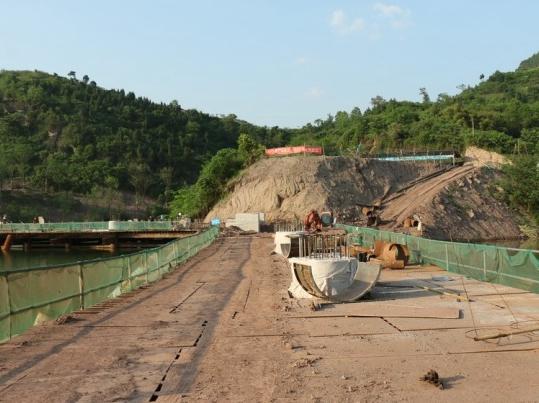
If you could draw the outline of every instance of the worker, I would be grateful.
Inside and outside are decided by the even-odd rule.
[[[322,227],[322,223],[319,215],[317,211],[313,209],[312,209],[306,217],[304,221],[304,230],[308,232],[310,232],[321,231]]]

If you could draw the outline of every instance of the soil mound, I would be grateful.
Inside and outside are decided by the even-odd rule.
[[[466,149],[465,155],[465,159],[470,162],[476,167],[480,167],[485,166],[495,168],[500,168],[504,164],[509,163],[508,159],[502,155],[498,153],[481,149],[473,146],[471,146]]]
[[[345,157],[327,157],[297,156],[259,160],[231,184],[229,194],[206,215],[206,221],[218,216],[222,221],[239,213],[265,212],[267,221],[302,219],[311,208],[320,211],[331,210],[338,218],[339,222],[360,222],[364,217],[361,208],[377,206],[381,221],[380,228],[413,233],[413,229],[404,228],[403,223],[406,218],[416,215],[420,217],[423,224],[423,236],[441,239],[474,240],[514,239],[522,236],[515,216],[496,194],[500,189],[495,185],[499,175],[497,169],[481,169],[486,165],[492,168],[506,162],[503,156],[475,148],[466,152],[467,162],[462,166],[442,168],[438,165],[422,162],[405,162],[383,161]]]
[[[237,212],[264,212],[268,221],[283,219],[302,219],[311,208],[319,211],[332,210],[342,218],[352,218],[359,213],[362,207],[379,204],[384,197],[398,190],[421,177],[435,172],[438,168],[434,165],[426,164],[379,161],[344,157],[331,157],[295,156],[272,159],[263,159],[247,169],[241,177],[231,184],[232,190],[228,196],[214,207],[206,217],[206,222],[215,216],[224,219],[234,216]]]

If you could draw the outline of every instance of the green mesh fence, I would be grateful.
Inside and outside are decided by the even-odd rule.
[[[449,271],[461,274],[478,280],[502,284],[536,293],[539,293],[539,251],[499,247],[492,245],[451,242],[434,240],[403,234],[369,228],[341,225],[351,236],[354,241],[365,247],[374,247],[374,240],[382,240],[407,245],[410,252],[410,262],[414,264],[431,263]]]
[[[64,314],[83,309],[137,288],[145,284],[158,280],[164,275],[214,241],[220,231],[217,227],[212,227],[204,232],[184,238],[178,239],[162,246],[123,256],[80,262],[73,264],[32,268],[26,270],[0,271],[0,343],[13,337],[19,335],[29,328],[41,322],[55,319]]]
[[[31,223],[14,223],[0,224],[0,232],[81,232],[104,231],[148,231],[173,230],[173,221],[106,221],[104,222],[78,222],[56,223],[33,224]]]

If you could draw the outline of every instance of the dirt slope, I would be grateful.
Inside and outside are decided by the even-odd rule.
[[[507,161],[502,155],[473,147],[466,149],[466,161],[463,166],[452,169],[445,173],[430,178],[387,198],[381,207],[382,229],[403,230],[402,225],[405,218],[415,214],[420,216],[424,225],[423,236],[439,239],[456,240],[481,240],[514,239],[521,237],[521,232],[514,215],[504,203],[500,202],[500,197],[495,197],[500,189],[495,185],[500,175],[498,168]],[[411,230],[412,234],[419,234]]]
[[[400,189],[410,182],[437,170],[433,165],[389,162],[339,157],[307,157],[299,156],[274,159],[263,159],[248,169],[234,184],[232,192],[207,215],[206,220],[216,217],[223,219],[234,216],[236,212],[265,212],[267,220],[303,218],[307,211],[313,208],[319,210],[330,209],[342,215],[354,216],[361,207],[371,205],[381,200],[384,196]]]
[[[232,185],[230,194],[207,215],[206,220],[216,217],[226,219],[240,212],[265,212],[267,221],[301,218],[311,209],[334,211],[340,222],[362,222],[361,208],[365,206],[380,206],[381,228],[399,231],[410,231],[402,227],[404,219],[418,213],[424,225],[423,236],[441,239],[472,240],[515,239],[521,235],[513,213],[496,196],[496,181],[500,174],[494,167],[503,162],[503,156],[475,148],[467,153],[467,162],[462,166],[441,169],[433,164],[406,162],[391,162],[339,157],[291,157],[261,160],[251,167]]]

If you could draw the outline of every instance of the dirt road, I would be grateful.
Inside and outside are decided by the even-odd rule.
[[[50,324],[32,329],[28,333],[0,346],[0,402],[64,401],[100,402],[105,401],[308,401],[333,402],[354,401],[537,401],[539,386],[537,381],[539,337],[532,334],[501,340],[497,343],[476,342],[468,336],[519,321],[539,318],[539,296],[512,289],[451,276],[442,282],[431,279],[441,271],[431,267],[384,272],[380,283],[367,303],[390,303],[407,309],[437,307],[456,309],[461,313],[458,319],[324,316],[341,308],[327,304],[322,311],[310,311],[309,304],[288,298],[289,271],[284,260],[271,254],[272,238],[265,236],[222,238],[163,280],[127,297],[115,300],[98,313],[78,315],[64,324]],[[457,302],[455,298],[417,288],[418,284],[453,292],[466,292],[475,302]],[[430,369],[435,369],[443,379],[444,391],[418,379]]]
[[[383,209],[380,216],[383,222],[389,222],[389,228],[395,228],[402,225],[404,219],[410,216],[416,212],[419,206],[429,203],[448,184],[469,173],[475,169],[471,162],[466,164],[420,183],[407,189],[398,197],[391,198],[391,201],[383,204]]]

